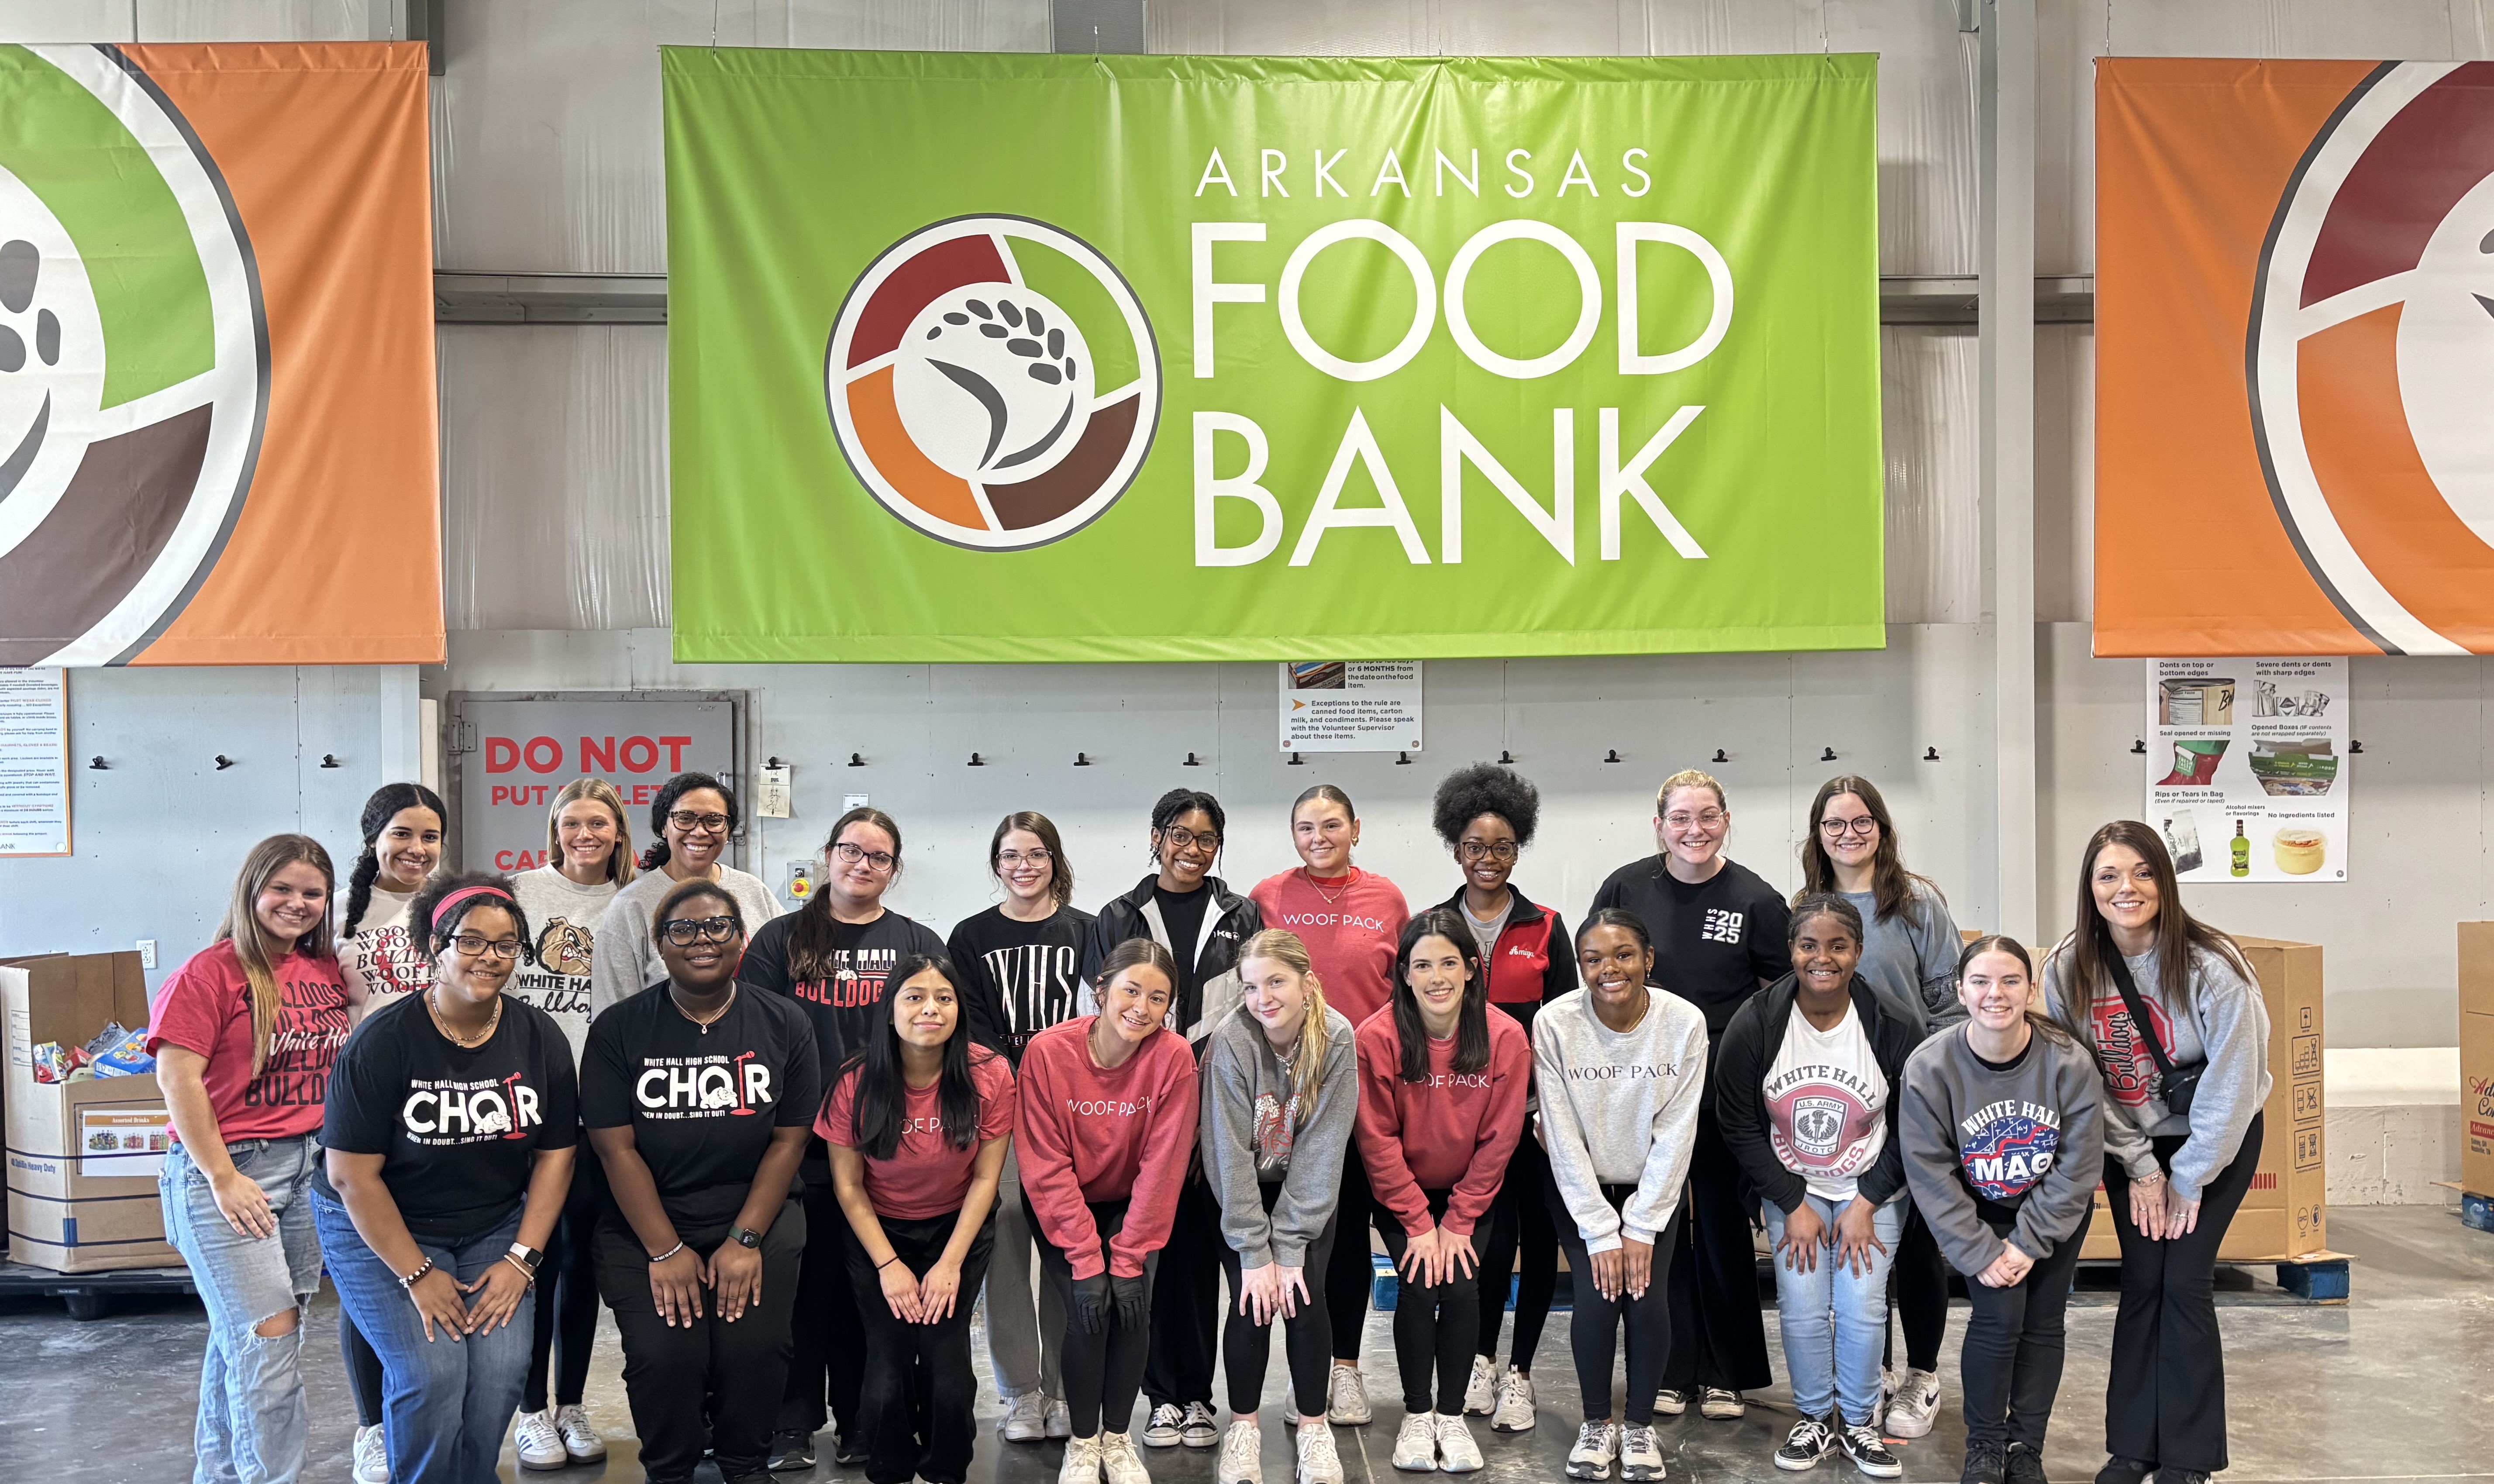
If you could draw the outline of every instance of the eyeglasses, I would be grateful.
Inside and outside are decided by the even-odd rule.
[[[890,853],[881,851],[869,852],[855,843],[842,841],[835,845],[832,853],[841,863],[853,865],[862,862],[867,863],[874,871],[890,872],[897,866],[897,857]]]
[[[522,949],[521,941],[516,938],[489,939],[480,934],[472,932],[462,932],[454,935],[450,942],[463,957],[473,959],[485,956],[489,954],[502,959],[516,959]]]
[[[1209,854],[1217,854],[1221,846],[1223,836],[1217,832],[1196,833],[1180,827],[1171,827],[1162,832],[1162,839],[1171,851],[1186,851],[1198,849]]]
[[[1664,816],[1663,823],[1671,829],[1686,829],[1693,824],[1710,830],[1720,826],[1728,820],[1728,814],[1720,809],[1710,808],[1700,813],[1692,814],[1686,811],[1677,811]]]
[[[1467,840],[1457,845],[1456,854],[1464,862],[1476,863],[1486,860],[1504,863],[1515,861],[1519,853],[1517,844],[1512,841],[1501,841],[1490,843]]]
[[[1833,818],[1822,819],[1819,830],[1831,839],[1841,838],[1848,833],[1856,833],[1868,839],[1878,833],[1878,823],[1875,817],[1867,815],[1849,821]]]
[[[698,942],[724,943],[736,936],[738,929],[736,922],[731,917],[715,916],[702,920],[673,919],[662,924],[662,931],[668,942],[679,947],[688,947]]]
[[[670,823],[680,830],[688,833],[697,830],[713,833],[724,832],[729,826],[729,817],[722,813],[697,813],[690,811],[680,810],[670,812],[667,817]]]
[[[1047,867],[1052,863],[1052,854],[1044,848],[1023,852],[1009,850],[999,852],[995,859],[998,869],[1012,869],[1026,864],[1037,867]]]

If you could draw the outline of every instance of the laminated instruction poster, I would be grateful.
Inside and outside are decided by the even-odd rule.
[[[2179,877],[2187,881],[2344,882],[2347,878],[2349,693],[2345,656],[2272,657],[2150,660],[2145,663],[2147,724],[2144,818],[2162,832]]]
[[[1422,748],[1422,664],[1418,661],[1303,661],[1278,664],[1280,686],[1280,746],[1282,751],[1416,751]]]

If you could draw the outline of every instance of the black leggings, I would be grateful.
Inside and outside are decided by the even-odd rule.
[[[1495,1362],[1500,1333],[1520,1254],[1522,1272],[1513,1288],[1514,1328],[1509,1363],[1528,1375],[1554,1299],[1557,1278],[1558,1238],[1549,1204],[1550,1175],[1546,1153],[1529,1128],[1516,1145],[1489,1216],[1479,1268],[1476,1352]]]
[[[1623,1323],[1626,1328],[1626,1375],[1627,1391],[1624,1418],[1627,1426],[1649,1426],[1671,1340],[1671,1268],[1688,1215],[1685,1200],[1654,1246],[1649,1283],[1642,1297],[1602,1298],[1593,1281],[1591,1257],[1581,1233],[1554,1191],[1552,1217],[1567,1257],[1571,1279],[1570,1343],[1587,1421],[1608,1421],[1611,1416],[1611,1378]],[[1616,1212],[1634,1192],[1633,1186],[1603,1186],[1601,1192]]]
[[[1222,1266],[1218,1256],[1228,1248],[1221,1227],[1221,1208],[1207,1182],[1197,1172],[1182,1184],[1171,1222],[1171,1236],[1155,1274],[1153,1314],[1142,1386],[1152,1405],[1212,1404],[1221,1314]]]
[[[355,1404],[359,1427],[375,1427],[382,1424],[384,1382],[381,1364],[378,1355],[356,1328],[345,1306],[340,1305],[338,1326],[342,1357]]]
[[[858,1312],[873,1360],[862,1377],[856,1441],[866,1453],[867,1484],[907,1484],[915,1477],[932,1484],[963,1484],[973,1454],[977,1392],[969,1337],[970,1319],[993,1252],[992,1210],[964,1254],[953,1315],[930,1324],[907,1323],[895,1317],[884,1297],[879,1272],[859,1240],[847,1244],[846,1260]],[[877,1219],[897,1259],[923,1280],[957,1233],[959,1211],[925,1220]]]
[[[1346,1152],[1333,1227],[1335,1234],[1328,1261],[1322,1268],[1324,1305],[1329,1316],[1331,1358],[1355,1364],[1361,1353],[1369,1302],[1375,1277],[1369,1234],[1376,1206],[1364,1163],[1354,1148]],[[1321,1271],[1318,1263],[1311,1257],[1310,1272]]]
[[[864,1333],[847,1270],[846,1253],[855,1240],[826,1171],[818,1181],[810,1168],[800,1187],[808,1234],[795,1285],[791,1356],[774,1430],[812,1434],[832,1420],[844,1438],[854,1420],[867,1357]]]
[[[1907,1201],[1903,1228],[1891,1272],[1891,1312],[1904,1332],[1907,1369],[1935,1374],[1945,1335],[1949,1296],[1947,1264],[1917,1206]],[[1882,1366],[1894,1367],[1894,1328],[1887,1334]]]
[[[1394,1214],[1381,1204],[1376,1217],[1379,1232],[1400,1276],[1392,1329],[1407,1415],[1423,1414],[1433,1408],[1431,1378],[1435,1370],[1434,1409],[1445,1416],[1460,1416],[1481,1318],[1481,1283],[1478,1276],[1453,1276],[1434,1287],[1416,1282],[1402,1270],[1410,1237]],[[1450,1191],[1424,1192],[1432,1219],[1443,1221]]]
[[[1108,1429],[1123,1434],[1131,1423],[1152,1337],[1149,1321],[1133,1330],[1106,1323],[1098,1334],[1084,1330],[1073,1304],[1073,1276],[1068,1256],[1051,1243],[1024,1196],[1025,1211],[1039,1250],[1043,1280],[1057,1290],[1067,1320],[1061,1354],[1061,1373],[1074,1437],[1090,1438]],[[1123,1199],[1087,1205],[1105,1250],[1109,1239],[1122,1228],[1129,1203]],[[1156,1251],[1145,1257],[1143,1273],[1147,1306],[1162,1254]]]
[[[2107,1452],[2181,1470],[2216,1473],[2229,1464],[2222,1347],[2211,1291],[2217,1250],[2248,1189],[2258,1164],[2264,1134],[2264,1116],[2255,1113],[2234,1161],[2205,1183],[2198,1222],[2190,1234],[2162,1241],[2146,1240],[2130,1222],[2128,1175],[2109,1160],[2104,1170],[2105,1193],[2114,1218],[2121,1250],[2120,1299],[2114,1329],[2106,1416]],[[2160,1167],[2169,1168],[2181,1137],[2159,1137],[2151,1140]]]
[[[547,1409],[550,1368],[554,1373],[553,1402],[560,1407],[581,1404],[589,1372],[599,1306],[595,1268],[594,1238],[600,1196],[591,1171],[577,1166],[532,1297],[535,1326],[522,1410],[533,1413]],[[552,1366],[559,1344],[560,1367]]]
[[[2090,1206],[2069,1237],[2034,1264],[2021,1283],[2005,1287],[1989,1287],[1968,1274],[1966,1284],[1971,1309],[1962,1350],[1961,1373],[1963,1416],[1970,1443],[2020,1443],[2040,1456],[2064,1365],[2066,1343],[2064,1318],[2075,1266],[2093,1212]],[[1994,1232],[2006,1237],[2013,1228],[2000,1226]]]
[[[1298,1414],[1304,1418],[1323,1418],[1326,1408],[1333,1330],[1328,1321],[1329,1290],[1323,1280],[1329,1257],[1337,1247],[1337,1227],[1331,1220],[1304,1252],[1302,1268],[1310,1292],[1295,1315],[1282,1317],[1288,1369]],[[1259,1408],[1269,1360],[1273,1320],[1259,1323],[1238,1310],[1242,1258],[1225,1240],[1219,1257],[1232,1296],[1223,1328],[1222,1352],[1232,1414],[1254,1413]],[[1283,1187],[1279,1181],[1262,1184],[1263,1207],[1269,1214]]]
[[[1741,1391],[1764,1389],[1774,1382],[1764,1336],[1753,1236],[1758,1201],[1716,1122],[1711,1062],[1698,1122],[1671,1267],[1671,1350],[1659,1383],[1686,1394],[1703,1386]]]

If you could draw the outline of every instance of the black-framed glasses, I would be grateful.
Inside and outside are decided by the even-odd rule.
[[[1875,835],[1879,830],[1876,818],[1867,815],[1851,820],[1825,818],[1820,823],[1820,831],[1831,839],[1842,838],[1848,833],[1858,834],[1866,838]]]
[[[662,924],[662,932],[669,943],[679,947],[688,947],[698,942],[724,943],[734,938],[738,930],[735,920],[726,916],[715,916],[704,919],[673,919]]]
[[[1486,860],[1502,863],[1511,863],[1518,858],[1519,850],[1515,842],[1507,840],[1487,843],[1472,840],[1459,842],[1456,852],[1459,858],[1467,863],[1476,863]]]
[[[851,865],[864,862],[879,872],[891,872],[897,863],[897,857],[888,852],[878,851],[869,852],[855,843],[843,841],[833,846],[833,855],[842,863]]]
[[[679,830],[688,833],[698,830],[714,833],[723,833],[729,826],[729,817],[721,812],[700,813],[687,810],[679,810],[668,813],[668,821]]]
[[[1184,851],[1199,848],[1207,853],[1217,854],[1222,844],[1222,835],[1217,832],[1193,832],[1182,827],[1173,826],[1162,831],[1162,840],[1172,851]]]
[[[490,939],[476,932],[462,932],[452,935],[451,944],[464,958],[475,959],[491,954],[502,959],[516,959],[522,951],[521,941],[517,937]]]

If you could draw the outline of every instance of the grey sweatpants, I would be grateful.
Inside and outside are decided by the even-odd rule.
[[[1009,1150],[997,1196],[993,1253],[986,1287],[987,1326],[990,1358],[1001,1401],[1007,1404],[1037,1389],[1050,1398],[1063,1397],[1060,1354],[1066,1322],[1062,1298],[1051,1286],[1035,1282],[1038,1269],[1034,1238],[1021,1196],[1017,1157]]]

